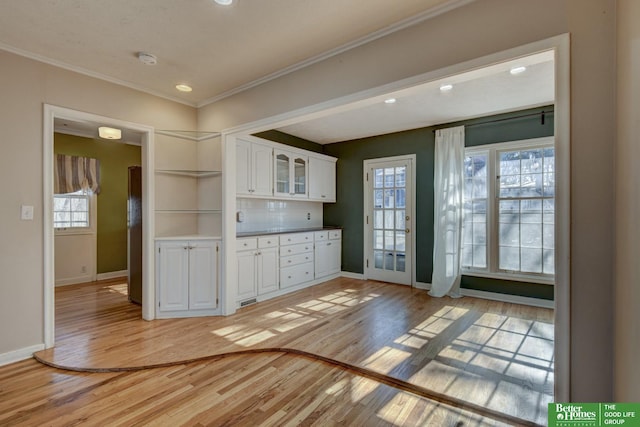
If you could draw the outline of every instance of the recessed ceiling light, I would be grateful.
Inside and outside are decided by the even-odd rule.
[[[524,66],[518,66],[510,69],[510,73],[513,75],[521,74],[522,73],[526,71],[526,67]]]
[[[117,140],[121,139],[121,130],[119,129],[103,126],[98,128],[98,133],[100,137],[104,139]]]
[[[138,52],[137,56],[140,61],[146,65],[156,65],[157,63],[157,58],[155,55],[145,52]]]
[[[214,0],[217,4],[225,6],[230,5],[233,3],[233,0]]]
[[[184,84],[177,84],[176,87],[176,89],[182,92],[190,92],[192,91],[192,87],[188,85]]]
[[[453,85],[451,84],[444,84],[440,86],[440,91],[443,92],[447,92],[452,90],[453,89]]]
[[[384,100],[384,102],[387,104],[393,104],[397,102],[396,98],[389,98]]]

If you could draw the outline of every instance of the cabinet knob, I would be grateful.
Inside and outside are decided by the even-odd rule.
[[[291,279],[291,276],[288,276],[288,279]]]
[[[331,244],[331,242],[329,242],[328,241],[327,246],[330,246]]]
[[[321,195],[322,198],[326,198],[326,195]]]
[[[289,263],[291,263],[291,260],[286,261]]]

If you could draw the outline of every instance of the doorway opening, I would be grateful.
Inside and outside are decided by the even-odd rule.
[[[554,297],[554,400],[561,401],[569,398],[570,288],[570,229],[569,225],[570,187],[570,109],[569,36],[565,34],[503,51],[457,64],[382,86],[296,110],[267,119],[260,120],[224,130],[224,170],[233,170],[235,163],[235,138],[239,136],[273,130],[285,132],[294,130],[300,124],[308,124],[313,128],[328,132],[336,131],[343,124],[358,124],[354,115],[345,114],[359,109],[363,111],[370,109],[388,99],[422,85],[430,85],[437,90],[445,81],[468,72],[476,71],[480,73],[494,66],[504,66],[507,62],[542,53],[552,58],[551,92],[553,96],[554,112],[555,159],[558,185],[556,189],[555,216],[555,283],[553,291]],[[225,261],[225,281],[227,289],[232,289],[238,281],[235,272],[235,239],[228,239]],[[228,173],[225,188],[225,208],[227,212],[236,212],[235,187],[235,177]],[[224,235],[231,236],[235,235],[235,223],[232,215],[227,215],[224,224]],[[461,120],[483,117],[491,114],[486,110],[475,115],[446,120],[438,123],[451,123]],[[370,129],[377,127],[377,120],[370,118],[356,127]],[[482,99],[493,100],[493,94],[510,95],[511,91],[494,92],[489,97],[485,91]],[[232,306],[234,293],[228,292],[227,307]],[[441,103],[434,103],[435,113],[441,112]],[[321,121],[326,118],[335,119],[330,125]],[[350,248],[358,251],[362,247],[360,242],[356,242],[357,247]],[[492,111],[498,114],[514,110]],[[364,277],[355,273],[352,277]],[[358,230],[362,230],[362,225],[357,225]],[[330,144],[338,140],[323,142]],[[291,132],[295,136],[301,136]]]
[[[54,135],[57,125],[64,123],[74,126],[78,129],[97,129],[98,124],[121,129],[125,135],[135,135],[141,147],[142,179],[142,218],[141,247],[143,264],[141,289],[142,303],[142,319],[153,320],[155,300],[153,268],[153,232],[154,228],[152,211],[154,192],[153,160],[154,142],[152,127],[55,106],[45,105],[44,112],[43,156],[43,190],[44,224],[43,228],[44,242],[44,314],[45,348],[51,348],[55,342],[55,242],[53,201],[54,197]]]

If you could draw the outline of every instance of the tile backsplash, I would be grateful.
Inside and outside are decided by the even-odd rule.
[[[291,200],[289,201],[277,200],[249,199],[237,198],[236,229],[237,232],[274,231],[283,231],[304,228],[322,227],[323,223],[323,204],[320,202],[315,202]],[[243,222],[238,222],[238,213],[242,216]]]

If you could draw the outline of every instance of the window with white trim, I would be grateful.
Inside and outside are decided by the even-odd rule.
[[[90,217],[91,201],[91,194],[89,191],[82,190],[72,193],[54,195],[54,229],[78,229],[91,227]]]
[[[461,267],[464,274],[474,274],[505,278],[552,282],[554,277],[555,244],[554,240],[555,192],[555,154],[553,137],[503,143],[467,148],[465,152],[465,183],[463,195],[463,222]]]

